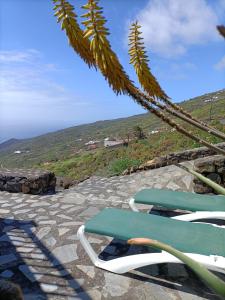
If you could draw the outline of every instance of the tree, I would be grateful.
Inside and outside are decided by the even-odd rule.
[[[139,80],[144,90],[144,92],[137,88],[126,73],[121,64],[118,58],[111,48],[110,43],[107,38],[109,31],[105,26],[106,21],[102,13],[102,9],[98,4],[98,0],[89,0],[87,4],[81,7],[87,12],[81,16],[85,19],[82,23],[85,27],[84,32],[80,27],[77,21],[77,16],[74,12],[73,6],[67,0],[52,0],[56,4],[54,8],[58,20],[61,24],[62,29],[66,32],[70,44],[73,48],[89,67],[93,67],[100,70],[105,79],[116,94],[126,94],[133,98],[133,100],[168,124],[179,132],[201,144],[206,146],[216,152],[225,155],[225,150],[222,149],[200,138],[177,123],[176,118],[182,119],[190,125],[198,128],[218,137],[225,140],[225,134],[195,119],[188,113],[170,101],[169,98],[161,88],[155,78],[151,73],[147,63],[147,57],[143,45],[140,41],[139,25],[135,23],[131,26],[130,45],[131,64],[133,63]],[[148,78],[145,80],[145,75]]]
[[[145,139],[146,138],[145,134],[143,130],[140,126],[137,125],[133,127],[133,134],[137,140]]]

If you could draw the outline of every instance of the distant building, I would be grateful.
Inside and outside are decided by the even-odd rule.
[[[150,134],[154,134],[159,133],[159,130],[154,130],[150,132]]]
[[[14,150],[14,154],[21,154],[23,152],[19,150],[16,150],[15,152]]]
[[[91,141],[93,140],[90,141],[84,144],[87,146],[90,145],[98,144],[101,142],[97,140],[95,141],[96,140]]]
[[[87,146],[87,150],[93,150],[99,147],[101,142],[101,141],[96,140],[95,142],[94,140],[92,141],[93,140],[90,141],[86,143],[85,144],[86,148]]]
[[[105,138],[104,141],[104,147],[106,148],[111,147],[115,147],[120,146],[124,144],[124,141],[122,140],[118,140],[111,138],[113,139],[107,138]]]

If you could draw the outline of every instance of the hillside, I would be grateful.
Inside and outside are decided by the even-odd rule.
[[[107,170],[114,173],[113,168],[109,166],[119,159],[126,160],[125,164],[138,164],[146,159],[150,159],[156,155],[198,146],[199,145],[176,132],[171,132],[170,128],[154,116],[148,113],[114,120],[99,121],[94,123],[77,126],[39,136],[34,138],[21,140],[12,139],[0,144],[0,164],[6,167],[35,167],[39,166],[52,169],[59,175],[67,175],[79,179],[84,177],[97,172],[102,172],[107,166]],[[184,101],[180,105],[190,112],[196,117],[214,125],[224,131],[225,108],[225,90],[221,90],[213,93],[208,94]],[[100,149],[93,151],[84,151],[85,147],[85,143],[91,140],[102,140],[107,137],[126,138],[127,133],[132,133],[134,125],[142,127],[148,139],[140,141],[132,141],[128,147],[122,147],[115,149]],[[158,134],[148,135],[152,130],[160,130]],[[211,142],[220,142],[221,140],[212,137]],[[67,167],[71,164],[69,172]],[[214,102],[210,102],[211,98]],[[204,136],[203,132],[200,136]]]

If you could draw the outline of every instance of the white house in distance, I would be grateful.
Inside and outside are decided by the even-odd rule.
[[[14,154],[21,154],[23,152],[19,150],[16,150],[15,152],[14,150]]]
[[[104,147],[106,148],[110,147],[114,147],[119,146],[124,144],[124,141],[122,140],[118,140],[110,138],[105,138],[104,141]]]

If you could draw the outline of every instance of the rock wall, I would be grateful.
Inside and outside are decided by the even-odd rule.
[[[204,157],[207,157],[215,154],[212,150],[207,148],[208,147],[199,147],[201,148],[196,148],[189,150],[182,151],[173,153],[163,156],[155,158],[152,160],[148,161],[136,168],[132,167],[131,169],[126,170],[123,174],[123,175],[127,175],[134,172],[145,170],[153,169],[162,167],[176,163],[180,163],[180,162],[193,160]],[[217,146],[223,149],[225,149],[225,143],[221,143],[217,144]]]
[[[225,157],[221,155],[216,155],[214,156],[197,159],[194,163],[194,170],[219,184],[224,187],[225,187]],[[198,193],[204,194],[205,193],[214,193],[214,190],[197,179],[194,179],[194,183],[193,187],[195,192]]]
[[[39,170],[12,169],[14,170],[2,168],[0,171],[0,191],[5,191],[17,193],[20,192],[27,194],[42,194],[48,192],[55,192],[56,180],[55,174],[51,172]]]

